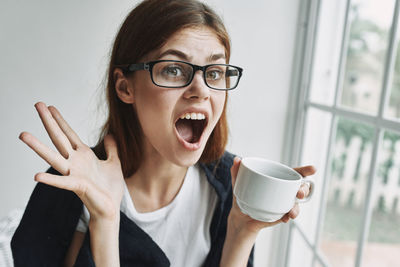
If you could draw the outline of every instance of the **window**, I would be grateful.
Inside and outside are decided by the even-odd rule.
[[[400,249],[400,71],[399,21],[400,0],[308,0],[302,7],[303,26],[297,56],[298,65],[294,72],[293,93],[291,101],[293,108],[289,113],[289,125],[284,161],[292,166],[314,164],[318,171],[314,178],[317,183],[316,190],[312,201],[302,206],[299,218],[289,224],[286,254],[281,258],[285,267],[311,266],[370,267],[390,267],[398,265],[398,253]]]

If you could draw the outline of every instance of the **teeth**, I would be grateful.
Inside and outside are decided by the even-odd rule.
[[[179,118],[184,119],[201,120],[205,119],[205,115],[201,113],[188,113],[184,114]]]

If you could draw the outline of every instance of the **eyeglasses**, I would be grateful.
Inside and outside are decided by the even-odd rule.
[[[130,64],[125,70],[127,72],[131,72],[139,70],[148,70],[151,76],[152,82],[159,87],[174,88],[179,88],[188,86],[192,82],[195,72],[199,70],[203,71],[203,78],[205,83],[209,88],[226,91],[236,88],[242,75],[243,69],[236,66],[225,64],[211,64],[203,66],[195,65],[187,62],[174,60],[158,60],[145,63]]]

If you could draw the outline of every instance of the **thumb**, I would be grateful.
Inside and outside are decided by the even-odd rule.
[[[232,187],[234,187],[235,183],[236,183],[236,179],[238,172],[241,160],[240,158],[236,156],[234,159],[233,164],[231,168]]]
[[[104,138],[104,146],[107,157],[107,160],[113,161],[111,160],[119,159],[118,154],[117,144],[114,138],[111,134],[107,134]]]

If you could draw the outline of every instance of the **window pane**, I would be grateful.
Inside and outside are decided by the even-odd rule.
[[[314,241],[318,218],[318,213],[320,209],[320,201],[324,176],[325,166],[329,137],[330,126],[332,117],[330,113],[318,110],[319,109],[309,108],[306,121],[303,151],[301,161],[302,166],[313,164],[317,170],[316,174],[312,178],[315,182],[315,193],[311,201],[301,205],[300,209],[300,213],[296,220],[298,224],[305,233],[309,239]]]
[[[399,266],[400,238],[400,154],[400,135],[392,132],[385,132],[382,144],[380,150],[378,162],[379,162],[377,175],[374,186],[373,194],[371,200],[374,208],[373,212],[368,241],[363,254],[363,267],[372,267],[376,266],[385,267]]]
[[[329,105],[333,105],[338,68],[337,67],[339,63],[341,42],[343,32],[346,4],[346,0],[337,0],[333,1],[321,1],[321,3],[318,30],[316,38],[315,50],[313,66],[313,73],[311,81],[310,98],[311,101]]]
[[[387,51],[389,31],[392,19],[394,7],[394,0],[358,0],[352,2],[350,12],[350,32],[347,53],[341,101],[342,105],[350,108],[369,113],[377,113],[381,93],[383,73],[384,69],[385,57]]]
[[[389,117],[400,119],[400,43],[397,48],[397,53],[395,61],[395,67],[393,75],[393,79],[392,83],[390,96],[388,106],[385,111],[385,115]]]
[[[291,267],[297,267],[302,266],[307,267],[311,266],[313,254],[312,251],[302,237],[297,228],[293,227],[291,232],[292,233],[291,238],[291,240],[289,262],[288,266]]]
[[[327,267],[327,266],[323,264],[323,263],[318,260],[318,258],[316,258],[316,261],[315,261],[313,266],[311,267]]]
[[[372,127],[358,122],[342,118],[338,118],[337,131],[333,150],[333,154],[331,164],[331,179],[329,187],[326,215],[324,221],[324,228],[322,234],[321,249],[331,266],[346,267],[352,267],[354,266],[360,227],[362,223],[362,217],[365,198],[366,185],[370,168],[374,131]]]

